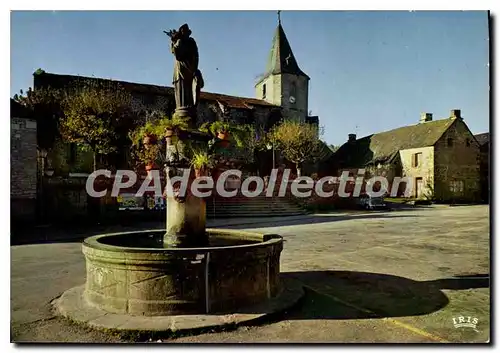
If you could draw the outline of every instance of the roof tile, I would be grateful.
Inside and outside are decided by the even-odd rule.
[[[35,76],[35,86],[38,86],[37,83],[42,86],[52,85],[59,88],[73,82],[84,81],[92,81],[107,84],[116,84],[131,92],[155,95],[173,95],[174,91],[173,87],[161,86],[128,82],[101,78],[47,73],[43,73]],[[217,101],[231,108],[244,109],[253,109],[253,106],[277,107],[277,106],[259,99],[233,96],[222,94],[201,91],[201,100],[210,101]]]
[[[434,145],[448,128],[456,121],[448,118],[403,127],[384,132],[378,133],[364,137],[352,142],[347,142],[340,147],[334,155],[341,167],[354,166],[362,166],[374,163],[382,163],[391,159],[401,150],[415,148],[419,148]]]

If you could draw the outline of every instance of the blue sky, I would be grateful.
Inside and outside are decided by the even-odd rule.
[[[342,144],[350,133],[357,133],[358,137],[406,125],[417,123],[421,112],[433,112],[435,119],[447,117],[451,109],[461,109],[465,120],[474,134],[489,131],[489,66],[488,18],[486,12],[382,12],[283,11],[281,15],[283,26],[301,69],[310,76],[309,108],[325,128],[324,140],[333,144]],[[13,12],[11,18],[11,95],[32,85],[32,73],[39,67],[50,73],[74,74],[161,85],[171,85],[173,62],[168,46],[168,38],[161,32],[165,29],[177,28],[184,23],[189,23],[200,50],[200,68],[204,75],[207,91],[254,98],[255,77],[263,72],[277,22],[276,11],[155,12],[102,12]]]

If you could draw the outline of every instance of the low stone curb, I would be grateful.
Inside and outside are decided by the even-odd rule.
[[[226,327],[236,327],[244,324],[248,325],[263,321],[286,311],[299,303],[305,293],[302,285],[297,280],[283,278],[283,290],[281,294],[267,302],[243,309],[237,313],[225,314],[211,314],[164,316],[157,316],[151,317],[109,313],[88,304],[83,297],[84,285],[69,289],[52,302],[57,314],[77,323],[85,325],[96,329],[112,331],[123,333],[160,333],[180,335],[187,335],[210,329],[222,329]]]

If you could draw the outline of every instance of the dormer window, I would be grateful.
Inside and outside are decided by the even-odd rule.
[[[263,84],[262,91],[262,95],[264,100],[266,97],[266,84]]]

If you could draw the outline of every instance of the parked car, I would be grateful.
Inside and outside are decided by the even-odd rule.
[[[368,210],[386,209],[390,209],[389,208],[385,202],[383,197],[372,197],[368,195],[363,195],[359,197],[358,204],[361,207]]]

